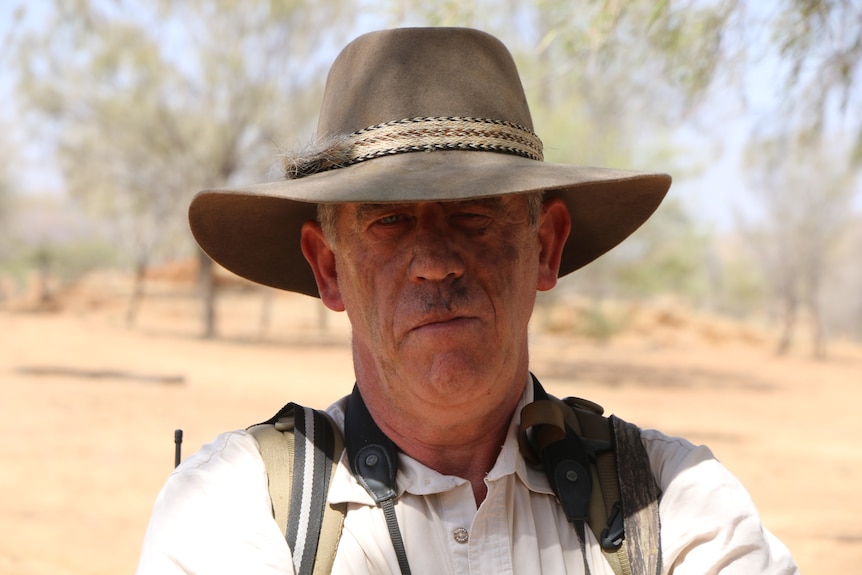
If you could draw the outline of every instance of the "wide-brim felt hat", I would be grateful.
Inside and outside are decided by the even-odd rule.
[[[500,41],[484,32],[463,28],[405,28],[368,33],[351,42],[337,57],[327,78],[316,137],[317,149],[286,157],[285,178],[260,184],[202,191],[195,196],[189,208],[190,229],[203,251],[228,270],[257,283],[314,296],[319,295],[312,271],[300,251],[300,231],[304,222],[315,219],[317,203],[450,201],[538,191],[565,201],[572,219],[572,230],[563,251],[559,276],[566,275],[599,257],[628,237],[656,210],[671,184],[670,175],[543,162],[542,141],[535,135],[525,94],[512,56]]]

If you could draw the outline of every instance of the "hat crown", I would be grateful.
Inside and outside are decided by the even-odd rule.
[[[472,117],[508,122],[532,130],[532,122],[527,102],[514,60],[505,46],[493,36],[480,31],[463,28],[407,28],[368,33],[359,37],[343,49],[333,64],[327,79],[317,132],[319,138],[350,134],[383,123],[418,117]]]

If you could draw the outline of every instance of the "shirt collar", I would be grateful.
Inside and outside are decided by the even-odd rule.
[[[530,377],[511,421],[504,444],[494,466],[488,474],[486,481],[492,482],[501,480],[513,474],[531,491],[544,494],[554,494],[543,469],[530,466],[524,459],[519,450],[518,435],[521,408],[533,401],[533,385]],[[407,455],[399,453],[399,465],[396,481],[399,498],[404,492],[421,496],[444,492],[468,482],[461,477],[443,475]],[[333,504],[348,502],[364,505],[375,505],[374,500],[351,473],[345,450],[339,462],[329,490],[329,502]],[[347,396],[331,406],[327,411],[342,431],[344,427],[344,414],[347,401]]]
[[[532,375],[530,376],[521,399],[516,409],[507,434],[506,440],[494,466],[487,476],[487,481],[496,481],[514,473],[527,488],[535,492],[549,494],[553,493],[544,470],[532,466],[525,460],[520,451],[518,437],[520,422],[520,414],[523,407],[534,400],[534,391]]]

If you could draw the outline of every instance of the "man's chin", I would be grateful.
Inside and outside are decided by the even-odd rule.
[[[499,369],[491,359],[479,353],[473,354],[467,354],[462,348],[437,354],[429,360],[426,378],[426,384],[429,388],[448,395],[456,394],[466,396],[474,393],[480,395],[488,392],[483,390],[492,388],[498,379]]]

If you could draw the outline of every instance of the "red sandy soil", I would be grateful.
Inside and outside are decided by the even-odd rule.
[[[353,386],[348,329],[343,315],[323,314],[318,301],[281,292],[266,299],[259,290],[232,288],[221,296],[219,338],[201,340],[197,299],[174,283],[151,284],[133,328],[124,323],[126,280],[104,276],[63,295],[53,307],[4,303],[0,315],[0,574],[31,575],[113,574],[133,572],[153,501],[173,465],[175,428],[184,428],[186,456],[220,432],[265,420],[289,400],[323,408]],[[532,336],[533,369],[553,394],[585,396],[630,421],[707,444],[748,487],[768,527],[787,544],[805,575],[855,572],[862,563],[862,451],[857,441],[862,434],[862,348],[833,343],[828,361],[813,360],[805,348],[778,359],[772,354],[769,338],[751,327],[667,310],[639,311],[624,333],[602,344],[570,334],[572,308],[559,306],[538,312]],[[266,308],[270,319],[264,330],[261,319]]]

